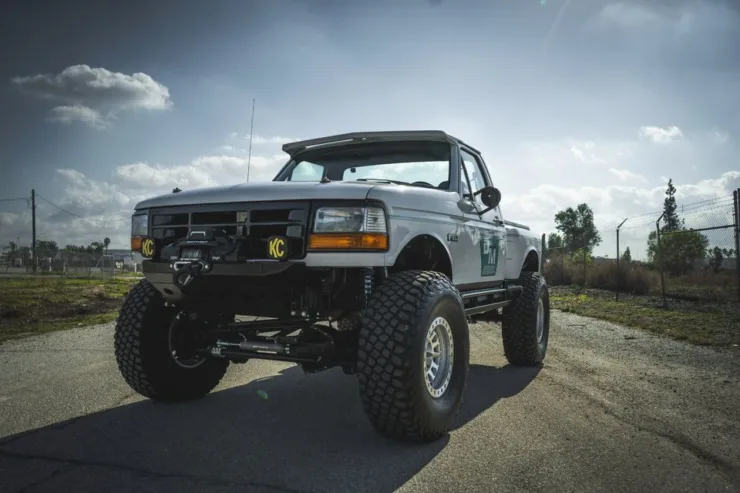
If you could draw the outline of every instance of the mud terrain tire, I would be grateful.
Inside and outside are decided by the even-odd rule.
[[[387,278],[371,296],[360,325],[357,366],[360,396],[364,410],[374,428],[383,435],[401,441],[428,442],[441,438],[452,426],[460,407],[467,380],[469,361],[469,332],[462,299],[458,291],[445,275],[431,271],[402,271]],[[434,349],[437,354],[447,354],[447,363],[442,364],[443,357],[438,355],[439,369],[452,367],[451,373],[440,370],[441,378],[431,381],[443,383],[433,391],[442,393],[436,398],[428,388],[425,365],[428,348],[441,346],[426,346],[429,333],[440,336],[435,340],[452,340],[454,346],[447,343],[447,349]],[[451,362],[448,354],[454,355]],[[444,386],[448,374],[448,385]]]
[[[169,402],[187,401],[198,398],[210,392],[220,381],[224,375],[229,364],[228,360],[209,358],[198,366],[190,369],[184,368],[176,364],[169,351],[169,327],[176,313],[164,305],[164,297],[144,278],[129,292],[122,306],[115,328],[114,344],[115,354],[119,370],[127,384],[138,393],[150,399]]]
[[[502,336],[505,355],[509,363],[516,366],[537,366],[545,359],[549,338],[550,314],[548,287],[544,278],[539,272],[522,272],[518,283],[524,288],[519,297],[510,305],[503,310],[502,329]],[[541,323],[539,331],[537,325]]]

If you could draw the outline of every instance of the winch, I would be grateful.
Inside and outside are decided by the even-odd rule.
[[[161,258],[170,260],[170,268],[173,273],[173,283],[184,291],[198,276],[205,274],[212,270],[213,263],[236,262],[238,258],[239,240],[229,235],[225,231],[212,227],[191,228],[186,238],[163,248],[161,254]]]

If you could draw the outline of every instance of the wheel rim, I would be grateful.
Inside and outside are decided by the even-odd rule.
[[[177,365],[183,368],[190,369],[196,368],[205,363],[206,359],[200,355],[190,350],[189,346],[193,343],[189,329],[187,326],[187,320],[183,321],[182,317],[179,313],[170,325],[168,338],[170,355]]]
[[[537,324],[536,328],[537,332],[537,342],[541,344],[544,334],[544,326],[545,322],[544,309],[544,301],[540,298],[538,302],[537,315]]]
[[[449,323],[444,317],[438,317],[430,324],[426,337],[424,366],[424,370],[426,385],[428,391],[432,397],[437,398],[441,397],[445,392],[449,385],[451,379],[454,359],[454,343],[451,328]]]

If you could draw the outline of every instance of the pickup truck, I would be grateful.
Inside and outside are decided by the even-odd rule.
[[[501,192],[494,187],[481,152],[443,130],[350,133],[284,144],[283,149],[289,157],[272,181],[181,191],[138,202],[132,217],[131,246],[143,255],[143,278],[126,296],[115,328],[115,354],[122,377],[135,391],[152,400],[181,401],[203,397],[215,388],[230,365],[260,359],[293,362],[309,373],[337,367],[357,378],[360,398],[369,421],[377,432],[398,440],[424,442],[435,440],[447,433],[461,405],[469,370],[469,322],[480,319],[501,323],[504,354],[512,365],[539,365],[545,357],[549,335],[549,290],[542,273],[542,240],[526,227],[505,220],[500,208]]]

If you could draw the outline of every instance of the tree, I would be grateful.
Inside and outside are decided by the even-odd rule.
[[[563,248],[563,240],[561,236],[557,233],[549,233],[547,240],[547,250],[557,250]]]
[[[660,230],[660,249],[658,246],[657,231],[650,232],[648,239],[648,260],[653,263],[661,262],[664,269],[674,274],[683,274],[693,269],[697,260],[705,259],[709,240],[699,232],[685,229],[684,221],[680,219],[676,211],[677,207],[674,195],[676,190],[670,178],[666,190],[666,198],[664,202],[663,219],[664,225]]]
[[[110,238],[106,237],[105,237],[103,242],[106,254],[107,254],[109,245],[111,242]]]
[[[621,260],[622,260],[628,263],[632,261],[631,252],[629,247],[628,246],[622,255]]]
[[[13,241],[9,241],[7,246],[4,247],[3,250],[8,252],[5,254],[6,266],[6,272],[11,265],[12,265],[17,254],[18,248],[17,244]]]
[[[8,257],[11,258],[16,252],[18,248],[16,243],[13,241],[9,241],[7,247],[6,245],[3,249],[8,251]]]
[[[715,273],[719,273],[722,269],[724,261],[724,251],[720,247],[716,246],[707,252],[710,266]],[[727,252],[726,248],[725,252]]]
[[[88,251],[90,253],[102,253],[104,248],[104,244],[101,242],[95,241],[91,243],[91,244]]]
[[[672,179],[669,179],[668,185],[665,193],[666,197],[664,200],[663,219],[664,225],[661,231],[670,232],[678,231],[683,225],[678,216],[676,210],[677,210],[677,206],[675,198],[676,189],[672,183]]]
[[[52,240],[37,240],[36,245],[38,251],[36,255],[41,256],[55,257],[59,249],[57,243]]]
[[[660,246],[662,250],[662,256],[657,244],[657,233],[654,231],[650,233],[648,241],[648,261],[655,262],[662,261],[663,267],[668,271],[674,274],[683,274],[694,269],[697,260],[705,259],[709,240],[699,232],[684,229],[670,234],[664,234],[661,230]]]
[[[558,212],[555,216],[556,228],[563,233],[563,246],[571,253],[584,249],[590,255],[594,247],[601,243],[601,237],[594,223],[593,211],[586,203],[578,204],[575,210],[571,207],[563,211]]]

